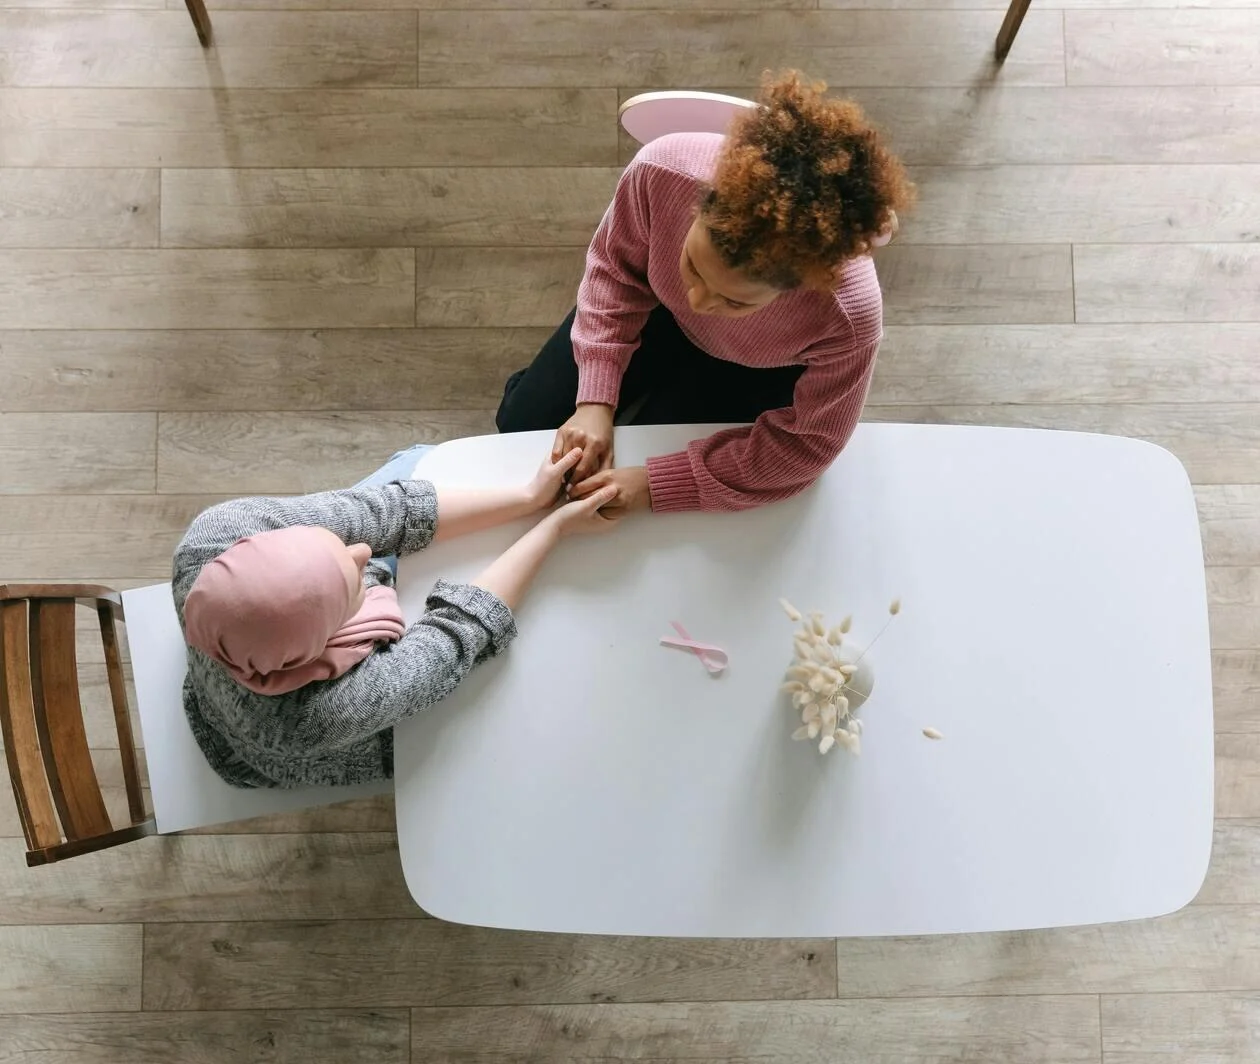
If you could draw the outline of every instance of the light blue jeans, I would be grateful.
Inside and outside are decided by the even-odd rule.
[[[381,467],[369,476],[357,483],[354,487],[378,487],[401,480],[411,479],[414,468],[421,457],[432,449],[432,445],[416,445],[396,453]],[[373,559],[387,566],[395,577],[397,573],[397,558],[393,555]]]

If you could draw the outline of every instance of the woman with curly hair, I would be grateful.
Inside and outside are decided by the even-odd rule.
[[[530,366],[508,380],[496,422],[502,433],[556,428],[555,454],[581,447],[584,455],[571,480],[570,495],[581,499],[611,484],[619,491],[605,511],[737,511],[790,497],[813,483],[845,446],[860,417],[882,332],[882,298],[869,250],[889,238],[913,193],[903,169],[854,102],[824,97],[825,87],[791,73],[766,81],[758,106],[737,117],[728,135],[682,132],[646,144],[622,175],[614,197],[591,243],[576,306]],[[692,442],[686,450],[649,459],[646,467],[614,468],[613,427],[616,414],[629,408],[636,424],[753,422]]]

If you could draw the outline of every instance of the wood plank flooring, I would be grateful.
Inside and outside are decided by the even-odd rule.
[[[4,1064],[344,1064],[575,1064],[613,1061],[910,1064],[1248,1064],[1260,1058],[1260,120],[1260,0],[1037,0],[1003,69],[989,62],[1003,0],[211,0],[217,47],[201,51],[180,0],[0,0],[0,579],[80,579],[127,587],[162,580],[180,532],[199,509],[231,494],[315,490],[360,478],[401,446],[488,430],[505,375],[531,357],[573,301],[586,243],[631,146],[615,125],[618,102],[646,88],[697,87],[748,93],[762,68],[792,63],[857,97],[901,151],[921,192],[896,244],[878,255],[888,323],[868,418],[1021,425],[1130,434],[1170,447],[1191,471],[1202,521],[1213,639],[1218,776],[1213,862],[1199,899],[1180,914],[1140,924],[963,938],[776,942],[654,941],[492,933],[429,920],[409,898],[397,859],[392,799],[384,797],[146,841],[48,869],[25,869],[15,808],[0,797],[0,1061]],[[88,732],[112,808],[124,800],[98,644],[85,626],[80,646]]]

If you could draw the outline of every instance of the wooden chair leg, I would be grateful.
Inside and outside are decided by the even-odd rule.
[[[1013,43],[1032,0],[1011,0],[1010,4],[996,40],[995,51],[996,60],[1000,63],[1007,57]],[[190,5],[195,0],[188,0]]]
[[[185,0],[187,8],[195,27],[198,38],[203,47],[209,47],[212,37],[212,29],[209,16],[203,0]]]

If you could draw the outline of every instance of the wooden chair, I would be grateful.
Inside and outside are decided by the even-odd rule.
[[[212,28],[209,16],[203,0],[185,0],[186,6],[194,24],[199,41],[203,47],[209,47],[212,40]]]
[[[217,776],[205,758],[188,723],[183,704],[187,650],[173,600],[170,583],[118,592],[96,585],[0,585],[0,723],[12,785],[28,847],[27,864],[40,865],[142,838],[392,793],[392,779],[353,785],[247,789],[230,786]],[[94,609],[99,620],[130,821],[116,826],[108,813],[88,743],[79,694],[75,633],[76,606]],[[146,814],[137,751],[141,736],[133,735],[116,628],[125,610],[138,718],[147,762],[150,814]]]
[[[108,588],[92,585],[0,585],[0,725],[10,777],[28,850],[27,865],[41,865],[139,839],[155,832],[155,821],[146,815],[119,649],[116,622],[124,618],[121,597]],[[129,823],[116,826],[107,810],[87,740],[80,698],[76,650],[76,610],[82,605],[97,612],[128,805]]]
[[[995,58],[1000,63],[1005,59],[1009,52],[1032,0],[1011,0],[1009,7],[996,39],[995,48]]]

